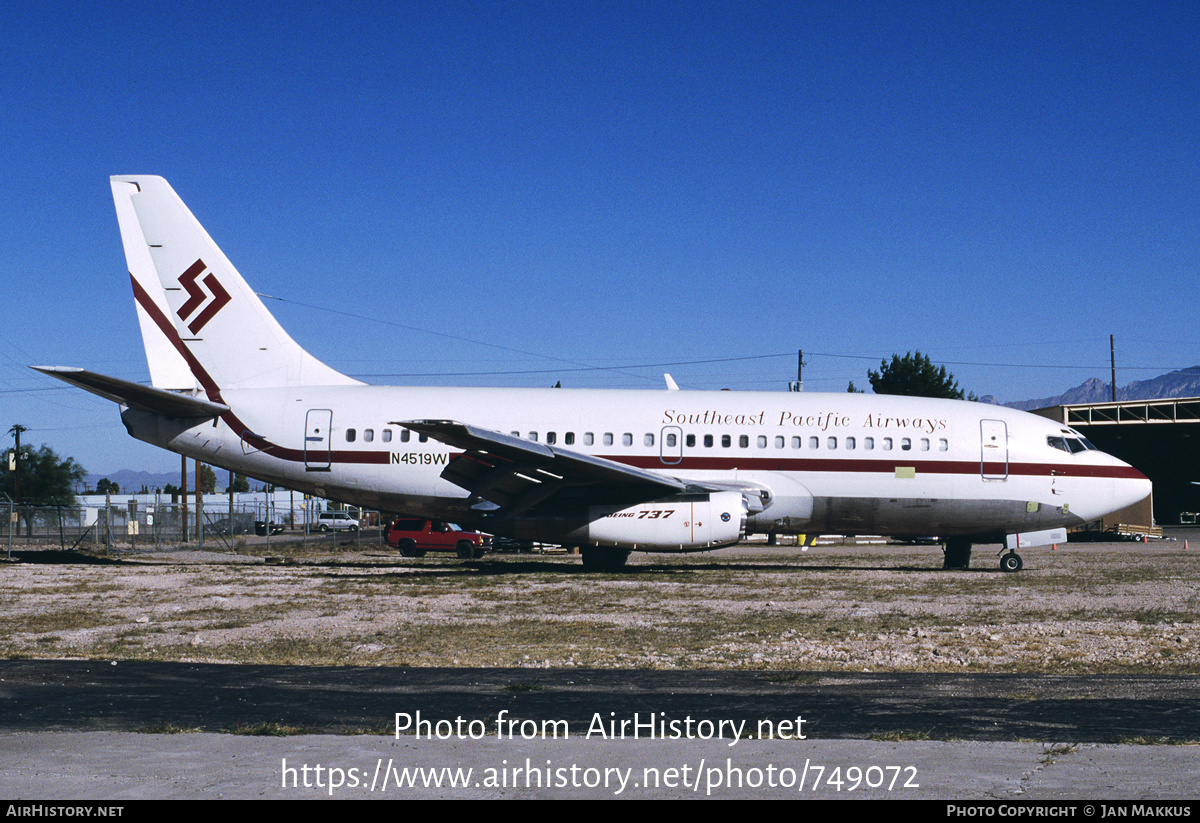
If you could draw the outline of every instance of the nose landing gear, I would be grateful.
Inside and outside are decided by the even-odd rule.
[[[1014,551],[1010,550],[1003,554],[1000,559],[1000,567],[1003,572],[1015,572],[1020,571],[1023,567],[1023,562],[1021,556]]]

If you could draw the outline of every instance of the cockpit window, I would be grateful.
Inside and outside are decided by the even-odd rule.
[[[1052,436],[1047,436],[1047,444],[1052,447],[1071,454],[1075,454],[1090,450],[1096,450],[1095,446],[1081,436],[1070,436],[1066,437]]]

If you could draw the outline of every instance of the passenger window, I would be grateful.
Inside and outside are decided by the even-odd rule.
[[[939,451],[943,451],[943,452],[948,450],[948,440],[944,439],[939,439]]]
[[[714,439],[712,434],[708,434],[704,436],[704,446],[707,448],[711,448],[714,444]]]
[[[920,451],[928,451],[930,448],[930,442],[928,438],[921,438],[920,443]]]
[[[864,437],[864,449],[869,450],[873,450],[875,445],[873,437]]]
[[[356,439],[356,430],[352,428],[348,428],[345,435],[346,442],[354,442]]]
[[[423,443],[428,442],[429,438],[427,434],[421,433],[418,437],[419,442]]]
[[[653,446],[655,442],[654,434],[650,433],[646,433],[644,436],[644,446]]]
[[[836,437],[829,437],[827,440],[827,447],[832,450],[836,450],[838,446],[838,442]]]
[[[364,430],[363,434],[363,438],[364,442],[373,442],[374,438],[374,430],[369,428]]]
[[[731,436],[727,434],[721,436],[721,444],[723,448],[730,448],[732,443]]]
[[[845,440],[845,445],[846,449],[851,450],[856,449],[856,439],[853,437],[847,437]]]
[[[533,431],[528,433],[527,438],[528,440],[536,442],[538,439],[538,433]]]
[[[901,450],[911,450],[912,445],[910,438],[902,438],[900,442],[900,446]]]
[[[782,436],[775,436],[775,448],[779,449],[783,449],[785,446],[785,438]]]
[[[564,436],[564,441],[565,445],[573,445],[575,441],[575,434],[572,432],[567,432]]]
[[[739,435],[739,448],[749,448],[749,435]]]
[[[392,430],[388,429],[384,429],[381,434],[381,438],[383,442],[391,442],[392,438]]]
[[[630,433],[624,433],[622,437],[622,444],[625,446],[631,446],[633,442],[633,435]]]
[[[815,436],[811,436],[809,439],[809,448],[813,450],[819,450],[819,438]]]
[[[592,446],[594,442],[594,434],[590,432],[586,432],[584,435],[584,445]]]
[[[686,436],[686,445],[689,449],[695,447],[696,443],[696,437],[693,433]]]
[[[757,448],[766,448],[768,444],[768,440],[766,436],[761,435],[757,437]]]
[[[409,442],[411,437],[411,430],[405,429],[400,432],[400,440],[405,443]]]
[[[546,443],[551,445],[556,443],[557,439],[557,436],[555,432],[547,432],[546,437]]]
[[[799,436],[793,436],[791,440],[791,445],[793,449],[798,449],[802,448],[802,438]]]
[[[613,445],[614,441],[614,435],[611,433],[605,433],[603,436],[603,443],[605,446],[609,446]]]
[[[674,448],[677,444],[677,436],[673,433],[668,433],[666,436],[666,446]]]
[[[883,450],[892,450],[893,446],[893,440],[889,437],[885,437],[882,441],[882,446]]]

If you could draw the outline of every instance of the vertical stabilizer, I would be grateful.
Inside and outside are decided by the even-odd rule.
[[[172,315],[162,286],[154,272],[154,265],[130,198],[139,191],[136,183],[122,182],[113,177],[111,184],[123,246],[131,278],[139,285],[154,308],[146,308],[140,300],[135,303],[153,387],[162,389],[195,391],[200,386],[183,357],[169,338],[150,316],[155,307],[158,315],[165,317]]]
[[[359,385],[357,381],[332,369],[310,355],[286,333],[166,181],[157,176],[113,176],[111,182],[125,252],[133,283],[153,386],[170,389],[204,388],[210,395],[222,389],[271,388],[307,385]]]

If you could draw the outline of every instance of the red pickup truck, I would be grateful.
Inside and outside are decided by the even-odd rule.
[[[389,527],[385,534],[386,543],[400,551],[401,555],[407,557],[422,557],[429,551],[452,551],[464,559],[481,557],[490,547],[491,540],[490,536],[474,532],[465,531],[456,525],[444,522],[413,518],[397,518]]]

